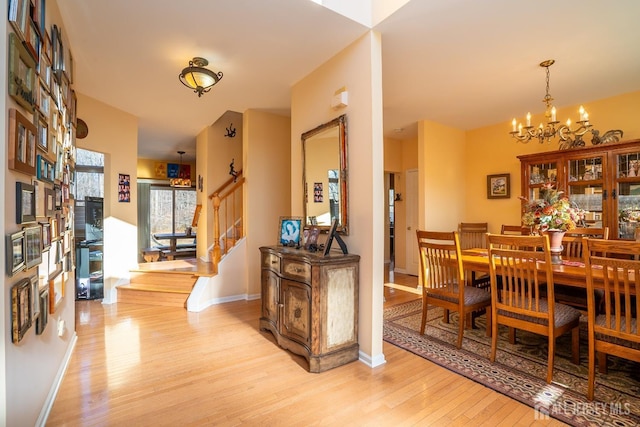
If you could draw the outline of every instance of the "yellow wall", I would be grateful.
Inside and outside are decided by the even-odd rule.
[[[542,144],[535,141],[525,144],[518,142],[509,135],[511,125],[510,120],[503,123],[466,132],[464,159],[465,179],[460,190],[464,195],[465,206],[462,214],[457,217],[458,221],[481,222],[489,221],[489,232],[499,232],[501,224],[520,224],[520,202],[518,198],[521,193],[520,163],[516,156],[533,153],[558,150],[557,140]],[[590,121],[601,134],[610,129],[621,129],[624,133],[623,140],[640,139],[640,122],[637,117],[640,110],[640,91],[581,104],[589,113]],[[507,199],[487,199],[486,175],[510,172],[511,180],[511,197]],[[558,109],[557,116],[562,123],[569,117],[574,123],[577,117],[579,105]],[[531,119],[534,125],[544,121],[542,114],[537,114]],[[585,135],[586,145],[591,145],[591,133]]]
[[[465,172],[464,168],[465,144],[465,132],[433,122],[421,121],[418,128],[419,199],[419,228],[424,229],[451,231],[455,230],[459,221],[463,214],[465,199]]]
[[[89,97],[78,93],[78,114],[87,124],[90,130],[87,138],[77,140],[77,147],[105,153],[104,184],[104,245],[103,264],[105,279],[104,288],[105,302],[114,302],[113,288],[118,281],[129,276],[129,270],[137,266],[137,206],[138,202],[137,191],[137,147],[138,123],[136,117]],[[131,195],[129,204],[118,202],[118,174],[129,174],[132,184],[130,189]]]
[[[350,252],[360,255],[359,343],[362,359],[374,366],[385,362],[382,350],[382,321],[384,250],[384,178],[382,125],[381,60],[381,41],[378,34],[369,32],[308,75],[292,88],[292,100],[291,171],[292,181],[291,208],[294,215],[302,215],[302,156],[300,138],[303,133],[331,120],[343,113],[347,113],[349,197],[349,235],[344,238]],[[348,106],[338,111],[331,109],[330,104],[334,92],[344,86],[348,92]]]
[[[203,204],[197,231],[197,256],[202,259],[209,260],[208,250],[214,244],[213,231],[209,229],[209,225],[213,223],[213,207],[209,196],[230,178],[230,165],[233,160],[235,172],[243,169],[243,114],[235,112],[228,111],[211,125],[200,132],[196,140],[197,167],[191,170],[195,171],[194,179],[203,176],[203,190],[197,192],[197,204]],[[236,136],[232,138],[226,136],[226,128],[232,125],[236,130]],[[224,220],[220,226],[225,226]],[[224,235],[224,230],[219,231]]]
[[[254,110],[248,110],[244,112],[243,128],[244,136],[243,140],[244,172],[247,184],[244,192],[247,259],[246,268],[248,279],[247,295],[259,295],[261,291],[261,271],[259,247],[277,244],[278,221],[280,216],[287,216],[292,214],[290,209],[292,180],[291,169],[292,160],[290,152],[291,142],[296,137],[291,135],[291,118]]]

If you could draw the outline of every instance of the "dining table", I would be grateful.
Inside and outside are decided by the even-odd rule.
[[[552,264],[554,283],[586,289],[587,285],[586,270],[584,262],[581,258],[563,258],[562,264]],[[467,249],[462,251],[462,260],[465,271],[472,271],[489,273],[489,264],[488,249],[480,248]],[[593,275],[595,288],[604,288],[602,269],[594,267]]]
[[[172,253],[176,251],[177,247],[177,241],[182,239],[186,239],[195,240],[196,236],[194,233],[176,232],[174,233],[159,233],[153,234],[154,239],[159,241],[164,240],[169,240],[169,248]]]

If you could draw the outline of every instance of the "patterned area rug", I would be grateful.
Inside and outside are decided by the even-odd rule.
[[[450,323],[443,322],[442,309],[434,307],[428,311],[427,327],[423,336],[419,334],[421,315],[421,301],[417,300],[384,309],[384,340],[532,407],[536,419],[555,418],[575,426],[640,426],[640,364],[609,356],[607,375],[596,374],[595,400],[590,402],[586,399],[587,379],[587,349],[586,322],[581,327],[581,365],[574,365],[570,359],[570,333],[558,338],[552,385],[546,383],[547,343],[544,337],[518,330],[516,345],[508,344],[508,328],[500,326],[496,363],[489,362],[490,338],[485,335],[485,315],[476,318],[476,329],[465,331],[462,350],[456,350],[458,313],[450,313]]]

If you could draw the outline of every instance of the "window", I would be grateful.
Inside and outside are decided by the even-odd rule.
[[[83,201],[87,196],[92,197],[104,197],[104,154],[78,148],[76,156],[76,190],[75,197],[77,201]]]
[[[156,186],[151,186],[150,191],[149,210],[150,238],[153,243],[153,235],[159,233],[167,233],[184,232],[186,227],[190,227],[196,207],[196,191],[192,188],[179,188]],[[160,242],[155,242],[155,244],[163,244]]]

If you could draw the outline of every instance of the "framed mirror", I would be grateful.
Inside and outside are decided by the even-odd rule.
[[[303,208],[305,227],[315,226],[324,231],[328,231],[334,219],[338,219],[337,230],[344,235],[348,234],[348,213],[347,148],[346,115],[341,115],[335,119],[302,134],[303,154]]]

